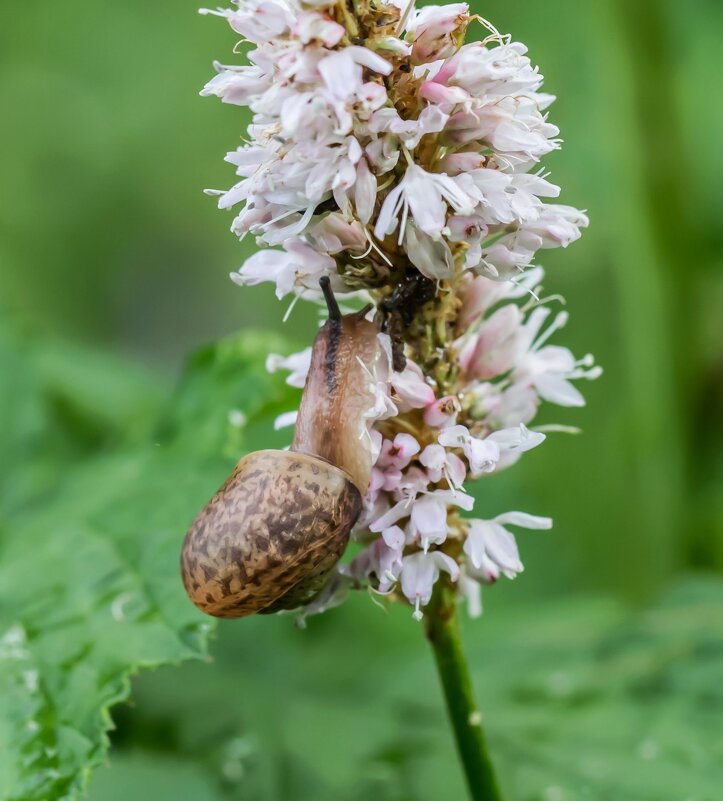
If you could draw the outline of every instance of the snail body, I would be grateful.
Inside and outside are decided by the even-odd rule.
[[[231,618],[295,608],[308,601],[321,589],[329,573],[344,552],[352,528],[360,514],[372,466],[371,450],[366,441],[364,413],[373,403],[366,366],[372,364],[378,352],[377,326],[364,318],[367,311],[341,316],[327,281],[322,284],[329,308],[329,319],[320,330],[313,345],[311,364],[300,406],[293,443],[289,451],[263,450],[243,456],[230,476],[200,512],[186,536],[181,555],[181,570],[184,586],[192,602],[201,610],[216,617]]]

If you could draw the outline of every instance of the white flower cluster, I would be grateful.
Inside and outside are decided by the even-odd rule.
[[[471,18],[466,3],[426,7],[418,11],[374,0],[359,3],[368,13],[350,21],[345,4],[329,2],[300,3],[295,0],[243,0],[237,10],[206,11],[226,17],[233,29],[256,47],[248,53],[248,66],[222,66],[201,93],[252,109],[247,143],[227,155],[241,180],[219,198],[221,209],[244,204],[231,229],[241,237],[251,232],[262,245],[281,245],[283,250],[264,250],[251,257],[233,278],[241,284],[275,281],[278,294],[316,292],[320,275],[330,275],[336,291],[348,288],[344,275],[377,275],[406,257],[428,278],[452,277],[456,263],[494,279],[509,279],[531,264],[538,249],[564,246],[577,239],[588,218],[574,207],[542,202],[560,193],[537,168],[540,158],[559,146],[558,130],[543,113],[555,98],[539,91],[543,78],[527,59],[525,47],[492,33],[485,41],[461,45]]]
[[[590,356],[578,362],[567,349],[546,342],[567,320],[563,311],[549,323],[550,307],[538,300],[542,270],[532,264],[537,250],[569,245],[589,221],[575,208],[545,201],[560,194],[538,166],[542,156],[559,147],[558,129],[547,121],[546,110],[554,98],[540,92],[542,77],[526,56],[526,48],[503,37],[461,3],[415,9],[413,0],[356,0],[353,13],[344,0],[240,0],[236,9],[203,12],[222,16],[251,45],[246,66],[221,66],[201,93],[252,109],[247,142],[226,156],[241,179],[229,191],[218,191],[220,208],[242,207],[231,228],[240,238],[251,232],[262,247],[231,277],[239,284],[275,283],[277,294],[318,298],[319,278],[328,275],[335,292],[363,291],[378,307],[414,275],[434,290],[409,313],[402,341],[404,369],[391,370],[393,343],[387,332],[378,336],[391,366],[374,388],[377,403],[368,416],[376,462],[355,537],[365,546],[306,609],[318,612],[337,602],[349,586],[369,585],[376,592],[408,599],[418,618],[443,570],[479,612],[479,585],[523,570],[514,538],[505,525],[549,529],[551,520],[512,511],[484,521],[460,516],[474,505],[464,483],[508,466],[546,437],[529,427],[542,400],[570,407],[585,403],[571,380],[598,376]],[[303,386],[309,363],[309,350],[288,358],[269,357],[268,369],[290,369],[289,384]],[[477,19],[485,28],[485,41],[463,44],[468,26]],[[278,422],[292,424],[293,412]],[[417,340],[431,337],[426,350]],[[413,326],[425,314],[427,325]]]

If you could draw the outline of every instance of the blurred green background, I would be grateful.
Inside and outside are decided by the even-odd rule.
[[[592,226],[570,250],[543,252],[547,289],[565,295],[572,320],[558,339],[579,355],[592,351],[606,370],[600,381],[582,387],[589,404],[584,410],[545,409],[541,421],[579,425],[583,436],[552,435],[542,450],[496,481],[480,500],[481,512],[498,513],[512,507],[555,517],[554,532],[519,537],[527,572],[515,584],[486,591],[487,616],[465,631],[475,650],[491,630],[522,626],[528,638],[531,602],[585,591],[633,607],[657,598],[677,575],[723,569],[723,275],[721,253],[723,107],[715,79],[723,25],[723,5],[716,0],[574,3],[567,0],[508,3],[496,0],[471,6],[527,46],[558,100],[550,112],[566,143],[545,162],[566,203],[588,209]],[[283,325],[284,308],[268,288],[238,289],[226,277],[251,251],[228,231],[231,221],[201,189],[229,186],[234,176],[222,156],[235,146],[248,121],[242,110],[197,97],[215,59],[230,61],[235,37],[222,21],[199,17],[191,0],[100,2],[69,0],[59,5],[1,0],[0,16],[0,308],[17,326],[131,360],[170,390],[188,351],[242,327],[282,332],[295,348],[310,342],[315,314],[299,306]],[[136,684],[136,707],[121,710],[111,765],[91,783],[91,798],[363,798],[453,798],[461,787],[436,697],[422,708],[394,663],[411,652],[409,680],[425,693],[437,691],[420,634],[402,609],[387,618],[361,597],[300,633],[284,619],[221,626],[216,667],[200,664],[143,675]],[[394,706],[405,732],[388,730],[372,758],[360,742],[374,726],[375,709]],[[335,770],[363,751],[367,782],[339,796]],[[444,754],[444,772],[428,776],[406,756],[424,754],[426,730]],[[279,755],[266,780],[254,754],[271,744]],[[399,793],[383,795],[391,775]],[[545,801],[563,801],[553,786]],[[359,712],[371,695],[378,705]],[[310,778],[322,764],[323,781]]]

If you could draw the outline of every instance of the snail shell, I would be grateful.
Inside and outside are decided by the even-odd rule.
[[[198,608],[211,615],[223,618],[239,618],[255,612],[269,612],[295,608],[311,599],[321,588],[328,573],[344,552],[351,528],[361,512],[362,496],[346,472],[316,456],[292,451],[263,450],[244,456],[231,475],[197,517],[186,537],[181,555],[181,572],[187,593]]]

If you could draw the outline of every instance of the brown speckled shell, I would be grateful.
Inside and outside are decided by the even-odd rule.
[[[186,536],[181,556],[181,573],[187,593],[197,607],[208,614],[223,618],[238,618],[257,612],[293,608],[310,599],[323,585],[324,578],[341,556],[347,544],[350,531],[361,511],[362,501],[359,491],[343,471],[313,456],[294,452],[266,450],[252,453],[242,459],[226,482],[201,511]]]

